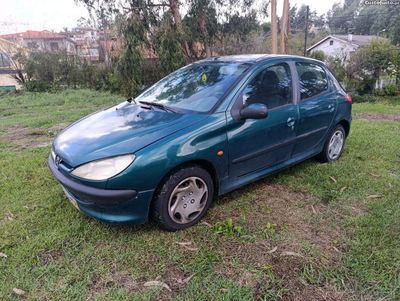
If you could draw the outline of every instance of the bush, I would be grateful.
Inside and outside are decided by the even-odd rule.
[[[385,96],[385,91],[384,93],[383,89],[378,89],[380,88],[376,89],[374,95],[379,96]]]
[[[375,103],[380,101],[381,99],[380,97],[372,95],[363,95],[353,94],[351,93],[350,95],[352,99],[353,103]]]
[[[395,85],[389,85],[384,87],[382,88],[384,89],[376,89],[374,94],[377,96],[395,96],[400,95],[400,90],[399,86]]]
[[[327,58],[326,57],[325,53],[321,50],[318,50],[311,52],[309,56],[309,57],[317,60],[323,61]]]
[[[356,88],[357,93],[361,95],[370,94],[374,91],[374,86],[376,81],[374,77],[366,75],[367,76],[364,76],[363,80],[358,82],[355,88]]]
[[[25,89],[30,92],[46,92],[50,90],[51,89],[51,85],[48,81],[40,79],[36,80],[31,80],[26,82],[25,85]]]
[[[395,96],[400,95],[400,90],[399,86],[395,85],[388,85],[384,87],[383,86],[383,91],[385,95],[390,96]]]

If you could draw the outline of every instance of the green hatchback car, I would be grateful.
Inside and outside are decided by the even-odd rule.
[[[330,162],[339,159],[350,130],[352,101],[329,70],[322,62],[301,57],[278,55],[237,55],[218,57],[199,61],[184,67],[172,73],[129,100],[99,111],[73,123],[57,136],[53,143],[48,163],[52,172],[75,207],[86,214],[104,222],[114,224],[138,224],[146,222],[150,216],[168,230],[174,231],[193,226],[204,217],[214,197],[220,195],[311,157],[316,156],[321,162]]]

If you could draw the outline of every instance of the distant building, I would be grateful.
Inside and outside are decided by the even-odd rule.
[[[377,36],[365,35],[357,35],[350,34],[346,35],[330,35],[321,40],[313,45],[306,50],[311,53],[317,50],[321,50],[328,56],[337,57],[341,57],[346,60],[350,59],[353,52],[360,47],[363,47],[369,43],[373,39],[379,38]]]
[[[76,43],[77,55],[80,57],[92,62],[99,62],[99,45],[97,41],[91,43],[86,40],[88,39],[83,39],[85,40],[77,40]]]
[[[76,55],[76,43],[71,39],[66,36],[47,31],[33,31],[29,30],[21,33],[8,34],[4,35],[0,35],[0,38],[7,40],[23,47],[31,50],[46,51],[51,51],[66,50],[68,55]]]
[[[66,36],[72,40],[76,43],[77,55],[90,61],[94,62],[105,61],[101,59],[101,45],[100,41],[105,39],[110,39],[111,32],[109,29],[101,30],[96,29],[89,27],[75,27],[71,31],[59,33]]]
[[[0,38],[0,90],[11,90],[20,89],[21,87],[20,83],[16,78],[24,78],[25,74],[23,70],[24,66],[22,66],[16,61],[13,58],[14,55],[19,52],[28,52],[28,50],[21,47],[21,46],[6,40]]]

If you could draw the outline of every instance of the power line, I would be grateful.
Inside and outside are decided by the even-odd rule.
[[[352,18],[356,18],[366,16],[371,16],[382,15],[382,14],[384,15],[393,14],[389,12],[385,13],[374,13],[358,15],[338,16],[340,17],[330,17],[331,19],[335,19]]]

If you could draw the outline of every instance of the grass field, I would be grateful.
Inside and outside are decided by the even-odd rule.
[[[400,99],[386,99],[376,103],[353,104],[355,119],[341,159],[333,164],[320,164],[312,159],[216,199],[202,223],[188,230],[174,233],[165,232],[152,223],[131,227],[108,226],[92,219],[73,209],[46,165],[51,141],[60,130],[76,119],[99,109],[123,100],[123,98],[84,90],[76,91],[71,90],[56,94],[7,94],[0,97],[0,300],[276,300],[400,300]]]

